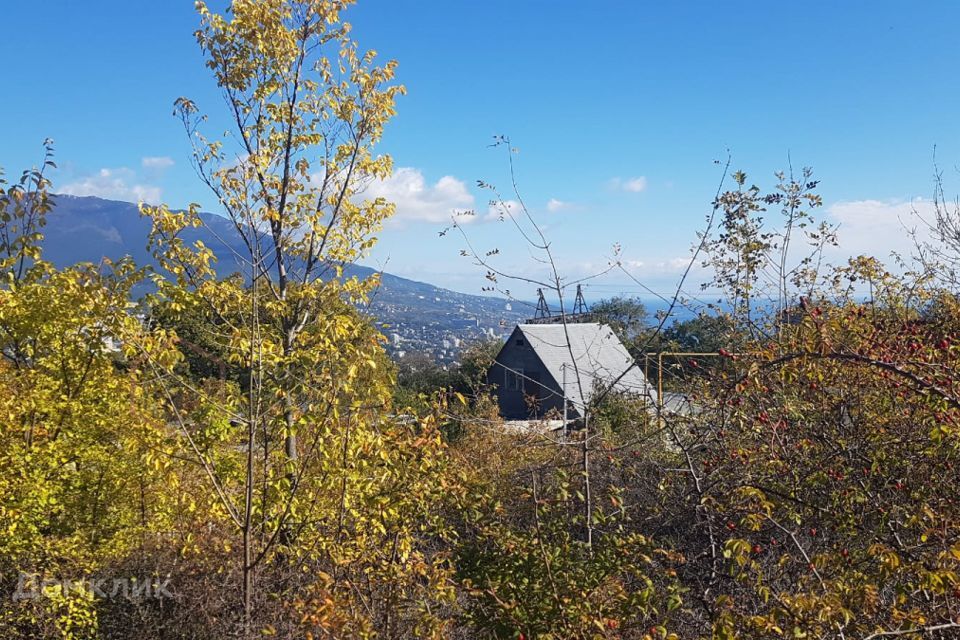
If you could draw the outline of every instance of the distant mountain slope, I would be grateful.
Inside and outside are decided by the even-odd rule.
[[[390,340],[390,350],[397,354],[407,351],[425,352],[443,363],[455,359],[460,344],[486,336],[503,336],[523,317],[503,299],[464,294],[385,273],[368,309]],[[54,208],[44,229],[44,257],[60,267],[85,261],[97,262],[105,257],[115,260],[128,254],[139,264],[155,264],[145,247],[151,222],[142,218],[135,204],[90,197],[56,195]],[[200,239],[217,254],[217,272],[224,276],[241,270],[229,244],[239,251],[240,246],[229,220],[212,214],[203,214],[207,226],[186,231],[183,238],[189,242]],[[348,274],[363,277],[371,275],[375,270],[354,264],[348,270]]]

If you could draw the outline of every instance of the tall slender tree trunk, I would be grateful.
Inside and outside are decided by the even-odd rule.
[[[586,542],[592,554],[593,531],[592,514],[592,502],[589,451],[589,412],[585,407],[584,412],[584,435],[582,449],[582,471],[584,479],[584,511],[586,531]]]
[[[258,423],[259,387],[261,383],[259,353],[259,319],[258,274],[259,256],[255,254],[252,265],[251,294],[250,353],[248,379],[246,453],[246,460],[242,533],[243,561],[242,567],[244,624],[244,637],[250,637],[252,630],[254,582],[252,519],[253,512],[255,430]]]
[[[289,371],[285,377],[285,386],[283,398],[284,446],[287,468],[287,477],[289,485],[289,492],[288,499],[292,500],[296,491],[297,475],[296,463],[299,457],[295,420],[295,406],[290,394],[290,388],[292,383]],[[293,328],[288,328],[285,333],[283,346],[285,358],[289,358],[293,350]],[[292,535],[289,524],[285,524],[281,539],[286,545],[292,541]]]

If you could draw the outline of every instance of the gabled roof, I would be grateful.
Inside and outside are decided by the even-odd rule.
[[[655,393],[652,389],[626,349],[608,325],[596,323],[569,323],[565,324],[522,324],[517,327],[561,389],[566,378],[565,394],[569,401],[579,407],[584,406],[594,392],[598,381],[605,387],[618,380],[614,390],[646,395],[655,399]]]

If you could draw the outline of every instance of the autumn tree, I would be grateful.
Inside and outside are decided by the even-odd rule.
[[[854,298],[833,298],[830,305],[809,305],[776,343],[753,343],[750,357],[734,362],[734,373],[701,385],[701,410],[694,427],[679,438],[678,444],[688,455],[688,486],[703,507],[698,525],[677,541],[694,561],[685,573],[694,592],[712,594],[708,617],[715,637],[728,638],[815,635],[819,637],[950,637],[956,627],[957,541],[955,502],[952,490],[957,446],[952,435],[957,419],[954,344],[957,327],[955,311],[935,321],[923,320],[908,288],[889,276],[878,280],[881,295],[870,304]],[[837,271],[840,279],[864,277],[859,265]]]
[[[168,499],[159,487],[167,481],[150,460],[165,438],[161,407],[147,391],[149,374],[131,343],[150,350],[160,362],[174,354],[170,347],[145,334],[135,312],[132,289],[143,281],[144,273],[128,260],[79,265],[58,270],[42,259],[42,230],[57,199],[49,192],[53,150],[48,140],[44,162],[10,185],[0,176],[0,409],[5,417],[0,432],[0,581],[6,594],[0,607],[0,635],[7,637],[94,638],[102,631],[100,611],[89,582],[107,567],[142,549],[150,534],[169,520]],[[74,588],[64,588],[64,580],[72,580]],[[147,581],[160,576],[142,574]]]
[[[784,231],[764,231],[763,204],[780,200],[759,197],[759,188],[744,189],[745,175],[735,174],[736,187],[717,199],[725,208],[722,260],[712,262],[720,282],[730,286],[733,313],[723,316],[737,342],[718,349],[727,364],[686,383],[693,409],[687,414],[661,417],[677,464],[646,465],[657,479],[659,500],[628,490],[625,496],[654,513],[661,542],[685,560],[675,567],[686,592],[687,633],[722,638],[817,637],[829,638],[950,637],[957,632],[955,497],[949,489],[956,454],[952,432],[958,406],[954,353],[957,317],[955,301],[922,272],[895,277],[876,259],[861,255],[838,267],[821,266],[818,258],[802,257],[793,270],[779,268]],[[814,228],[809,239],[818,253],[827,237]],[[783,279],[768,276],[779,273],[795,274],[785,294]],[[938,489],[922,478],[944,478]]]
[[[364,199],[363,185],[390,174],[391,159],[373,152],[403,87],[392,83],[396,62],[377,63],[375,52],[359,50],[341,13],[351,2],[320,0],[236,0],[223,15],[198,2],[200,26],[195,35],[227,106],[231,132],[221,139],[207,138],[200,106],[184,97],[175,106],[193,145],[193,164],[241,242],[244,274],[219,280],[212,267],[214,248],[181,240],[182,230],[203,224],[197,204],[184,211],[143,205],[142,213],[152,219],[151,245],[164,274],[157,277],[157,301],[169,312],[198,310],[207,318],[205,342],[240,374],[238,379],[198,385],[157,363],[156,373],[179,435],[173,450],[202,469],[208,491],[203,506],[224,534],[196,544],[217,540],[224,559],[238,547],[237,567],[244,633],[283,627],[275,615],[256,616],[266,605],[273,611],[293,603],[297,585],[314,584],[319,604],[304,603],[285,620],[307,619],[315,627],[343,624],[359,637],[377,627],[389,638],[412,632],[414,617],[420,634],[434,633],[440,623],[435,610],[408,605],[427,592],[417,582],[445,569],[421,550],[413,533],[435,520],[424,507],[439,495],[437,485],[417,485],[437,476],[442,444],[430,419],[394,424],[388,417],[393,379],[384,364],[381,336],[349,304],[363,300],[377,281],[344,277],[343,267],[363,256],[393,206],[381,199]],[[347,619],[333,619],[324,613],[327,600]]]
[[[766,194],[755,184],[748,185],[748,175],[740,170],[732,175],[736,187],[719,193],[713,209],[720,213],[718,224],[703,235],[704,265],[711,269],[713,277],[704,287],[715,286],[723,291],[725,311],[732,314],[741,326],[749,328],[754,334],[769,329],[758,325],[759,318],[772,319],[775,325],[785,319],[784,315],[795,302],[799,292],[809,295],[820,283],[824,249],[836,243],[836,230],[827,223],[815,219],[813,211],[822,205],[822,198],[815,192],[819,181],[813,180],[813,171],[805,167],[798,175],[791,171],[776,173],[777,185]],[[766,215],[769,207],[779,207],[778,217]]]

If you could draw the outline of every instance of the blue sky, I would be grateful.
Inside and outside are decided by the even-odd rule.
[[[957,2],[656,2],[536,0],[363,0],[347,14],[360,45],[400,61],[398,77],[408,90],[382,144],[399,169],[393,180],[377,187],[398,201],[399,210],[369,261],[395,273],[468,292],[480,291],[483,273],[458,256],[459,240],[437,234],[450,210],[469,206],[485,213],[487,195],[473,187],[478,178],[507,187],[506,157],[488,146],[494,134],[508,134],[519,151],[516,161],[523,197],[548,232],[564,271],[574,278],[603,265],[617,242],[634,275],[656,290],[668,291],[707,212],[721,173],[714,161],[732,153],[733,163],[763,185],[773,185],[772,173],[788,164],[814,166],[826,204],[821,214],[839,224],[844,253],[881,253],[906,248],[901,221],[913,207],[923,211],[932,192],[934,144],[951,186],[960,157],[960,93],[956,79],[960,47],[950,30],[960,19]],[[185,94],[213,113],[223,107],[191,34],[197,23],[191,1],[46,0],[41,3],[7,3],[0,52],[7,72],[0,95],[0,164],[11,174],[37,161],[44,136],[55,138],[60,169],[55,185],[63,190],[129,200],[162,200],[173,206],[211,202],[189,167],[187,142],[170,109],[174,98]],[[531,273],[538,268],[508,226],[479,220],[468,227],[479,248],[500,247],[505,268]],[[638,290],[625,276],[611,276],[594,286],[591,298]]]

